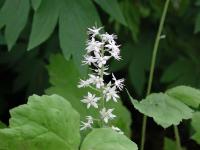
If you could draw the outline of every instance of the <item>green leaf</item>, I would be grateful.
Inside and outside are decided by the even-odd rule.
[[[183,103],[174,99],[166,94],[162,93],[154,93],[152,94],[151,94],[141,101],[139,102],[130,97],[133,105],[138,111],[149,117],[152,117],[157,124],[163,126],[161,127],[166,128],[172,125],[177,125],[184,119],[188,119],[192,118],[193,110]]]
[[[4,123],[0,121],[0,129],[5,128],[6,128],[6,125]]]
[[[191,122],[193,129],[194,127],[195,132],[192,137],[193,141],[194,139],[199,145],[200,143],[200,112],[196,112],[196,114],[195,112],[192,118],[192,122]]]
[[[11,115],[10,123],[9,128],[0,129],[0,149],[15,150],[19,150],[26,149],[30,150],[43,149],[54,150],[59,148],[61,150],[65,149],[68,150],[78,150],[80,142],[79,126],[80,124],[79,115],[72,107],[68,101],[61,97],[57,95],[45,96],[47,95],[41,96],[34,95],[29,98],[28,103],[15,108],[10,111]]]
[[[85,116],[91,115],[96,118],[100,117],[99,116],[99,114],[96,109],[90,108],[92,109],[87,109],[85,105],[83,105],[80,101],[87,93],[89,91],[97,94],[99,94],[94,91],[93,91],[89,88],[83,88],[81,89],[77,87],[78,84],[80,80],[80,74],[77,69],[76,69],[72,60],[68,61],[67,61],[60,55],[53,55],[50,59],[50,64],[47,68],[49,73],[50,78],[50,82],[52,85],[52,87],[48,88],[46,92],[46,93],[51,94],[55,93],[60,95],[68,99],[71,103],[74,108],[81,114],[81,118],[85,120]],[[129,136],[130,135],[130,131],[131,119],[129,111],[122,105],[120,101],[117,103],[107,103],[106,107],[114,108],[114,112],[117,116],[117,118],[113,121],[113,125],[114,125],[122,129],[125,134]]]
[[[84,140],[83,142],[80,150],[138,150],[137,145],[126,137],[126,136],[120,134],[116,132],[111,129],[106,128],[102,128],[100,129],[95,129],[89,134],[87,136]]]
[[[162,150],[176,150],[177,148],[176,141],[174,141],[166,137],[164,139],[164,149]],[[181,150],[185,150],[187,149],[182,147]]]
[[[198,83],[197,80],[199,76],[198,70],[197,72],[199,66],[195,64],[192,60],[186,59],[179,59],[173,63],[165,70],[163,75],[161,79],[161,82],[166,83],[170,83],[170,86],[168,87],[173,87],[175,86],[182,85],[197,86]]]
[[[200,104],[200,91],[197,89],[187,86],[179,86],[175,87],[166,91],[167,94],[172,97],[176,99],[181,101],[187,105],[195,108],[198,108]]]
[[[32,26],[29,42],[28,46],[28,50],[30,50],[34,48],[49,38],[49,37],[53,31],[57,23],[58,18],[59,14],[59,9],[58,2],[54,0],[45,0],[41,2],[41,6],[36,10],[34,14]]]
[[[198,13],[196,17],[195,24],[195,26],[194,33],[198,33],[200,30],[200,13]]]
[[[85,46],[85,42],[87,39],[87,33],[86,35],[87,28],[92,26],[96,24],[99,25],[101,24],[99,18],[99,17],[91,0],[83,0],[85,1],[76,0],[70,1],[72,0],[62,0],[60,11],[59,24],[59,34],[60,46],[61,48],[65,58],[69,59],[72,54],[76,66],[79,68],[80,72],[85,72],[82,74],[86,74],[86,70],[84,67],[80,67],[81,65],[81,61],[85,52],[84,53]]]
[[[18,38],[21,32],[24,28],[26,24],[29,12],[30,6],[30,5],[28,0],[6,0],[0,12],[0,28],[2,28],[5,24],[5,38],[8,45],[8,49],[10,50],[13,46]]]
[[[39,8],[42,1],[43,0],[31,0],[32,6],[34,10],[37,10]]]
[[[120,9],[119,5],[117,1],[118,0],[95,0],[96,3],[106,12],[112,17],[124,25],[128,25],[127,24],[121,10]]]

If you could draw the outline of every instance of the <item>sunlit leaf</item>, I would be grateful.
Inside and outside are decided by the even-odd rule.
[[[176,99],[181,101],[187,105],[195,108],[198,108],[200,104],[200,91],[197,89],[187,86],[178,86],[176,87],[175,87],[171,89],[167,90],[166,94],[167,93],[170,96],[175,98]]]
[[[116,132],[111,129],[102,128],[100,129],[95,129],[89,134],[87,136],[84,140],[83,142],[80,150],[88,150],[92,149],[97,150],[138,150],[137,145],[126,137],[126,136],[120,134]]]
[[[80,124],[79,115],[72,107],[68,101],[61,97],[57,95],[45,96],[40,96],[34,95],[29,98],[28,103],[15,108],[10,111],[11,115],[10,123],[9,128],[0,129],[0,149],[13,150],[19,150],[26,149],[30,150],[43,149],[53,150],[58,149],[74,150],[78,150],[80,142],[79,126]]]
[[[133,100],[134,99],[130,97],[133,105],[138,111],[149,117],[152,117],[157,124],[163,126],[161,127],[166,128],[172,125],[177,125],[184,119],[188,119],[192,118],[192,116],[193,110],[188,107],[188,106],[181,102],[176,100],[173,98],[163,93],[154,93],[152,94],[151,94],[141,101]]]

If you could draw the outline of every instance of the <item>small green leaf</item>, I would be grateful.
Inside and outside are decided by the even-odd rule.
[[[85,105],[82,104],[80,100],[86,95],[88,91],[93,92],[91,93],[100,94],[95,91],[94,91],[89,88],[78,88],[77,86],[79,82],[81,77],[79,72],[76,68],[72,60],[68,61],[65,60],[63,56],[59,55],[52,55],[50,58],[50,65],[47,66],[50,78],[50,82],[52,85],[51,87],[47,89],[46,93],[51,94],[55,93],[60,95],[68,99],[72,105],[81,115],[81,119],[85,119],[85,116],[91,115],[95,118],[99,118],[99,114],[97,110],[92,108],[91,109],[87,109]],[[126,135],[130,136],[130,129],[131,121],[130,112],[121,104],[121,100],[117,103],[107,103],[106,106],[110,108],[114,108],[114,112],[113,113],[118,116],[117,117],[112,123],[116,126],[120,128]]]
[[[39,8],[42,1],[43,0],[31,0],[32,6],[35,11]]]
[[[195,24],[195,26],[194,33],[198,33],[200,30],[200,13],[198,13],[196,17]]]
[[[192,137],[193,141],[194,139],[199,145],[200,143],[200,112],[196,112],[196,114],[195,112],[192,118],[192,122],[191,122],[193,129],[194,127],[195,132]]]
[[[80,142],[80,137],[79,130],[80,120],[79,115],[72,107],[68,101],[61,97],[57,95],[45,96],[47,95],[41,96],[34,95],[29,98],[28,103],[15,108],[10,111],[11,115],[10,123],[9,128],[0,129],[0,149],[13,150],[20,150],[24,149],[31,150],[42,150],[46,149],[50,150],[54,150],[59,148],[61,150],[78,150]]]
[[[119,5],[117,1],[118,0],[95,0],[96,3],[105,11],[112,17],[124,25],[128,25],[127,24],[121,10],[120,9]]]
[[[46,1],[45,0],[41,2],[41,6],[38,8],[34,14],[32,26],[29,42],[28,46],[28,50],[30,50],[34,48],[49,38],[49,37],[53,31],[57,23],[58,18],[59,14],[59,7],[58,2],[54,0],[50,0]]]
[[[2,28],[5,24],[5,38],[8,45],[8,49],[11,50],[11,49],[15,43],[19,36],[21,32],[24,28],[26,24],[27,21],[30,8],[30,5],[28,0],[6,0],[0,12],[0,28]]]
[[[172,125],[177,125],[184,119],[188,119],[192,118],[192,116],[193,110],[183,103],[174,99],[166,94],[162,93],[154,93],[152,94],[151,94],[141,101],[139,102],[135,100],[134,100],[130,97],[133,104],[136,109],[145,115],[149,117],[152,117],[157,124],[163,126],[161,127],[166,128]]]
[[[84,140],[83,142],[80,150],[138,150],[137,145],[126,137],[126,136],[120,134],[116,132],[111,129],[106,128],[102,128],[100,129],[95,129],[90,133],[87,136]]]
[[[181,101],[187,105],[195,108],[198,108],[200,104],[200,91],[197,89],[187,86],[178,86],[176,87],[175,87],[166,91],[166,93],[170,96],[175,98],[176,99]]]

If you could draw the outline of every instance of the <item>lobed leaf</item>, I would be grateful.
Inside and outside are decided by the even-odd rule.
[[[195,112],[197,113],[193,113],[195,114],[193,115],[191,124],[195,131],[195,132],[192,136],[193,141],[194,139],[199,145],[200,143],[200,112]]]
[[[126,136],[120,134],[116,132],[111,129],[106,128],[103,128],[99,129],[95,129],[90,133],[87,136],[84,140],[83,142],[80,150],[90,150],[88,149],[103,150],[138,150],[137,145],[126,137]]]
[[[91,115],[96,118],[98,118],[99,114],[97,110],[93,108],[89,109],[87,109],[85,105],[80,101],[87,93],[89,91],[93,93],[98,94],[97,92],[92,90],[89,88],[78,88],[77,86],[81,77],[79,71],[74,67],[74,63],[70,60],[71,61],[67,61],[60,55],[52,55],[50,59],[50,65],[47,66],[50,78],[50,83],[53,85],[45,91],[47,94],[51,94],[55,93],[60,95],[68,99],[74,108],[81,114],[81,118],[85,120],[85,116]],[[130,135],[130,131],[131,119],[129,111],[121,104],[121,101],[117,103],[110,102],[106,104],[106,107],[114,108],[114,112],[117,116],[117,117],[113,122],[114,125],[117,126],[122,129],[125,134],[129,136]]]
[[[9,128],[0,129],[0,149],[13,150],[20,150],[25,149],[32,150],[41,149],[56,150],[54,149],[63,150],[65,149],[70,150],[78,150],[80,139],[79,129],[80,121],[79,115],[72,107],[68,101],[61,97],[57,95],[45,96],[47,95],[41,96],[34,95],[29,98],[27,104],[19,106],[15,108],[10,111],[11,115],[10,123]]]
[[[172,88],[166,91],[167,94],[172,97],[176,99],[181,101],[187,105],[195,108],[198,108],[200,104],[200,91],[197,89],[187,86],[179,86]]]
[[[161,93],[154,93],[152,94],[151,94],[141,101],[139,102],[130,97],[133,105],[138,111],[149,117],[152,117],[157,124],[163,126],[161,127],[166,128],[172,125],[177,125],[184,119],[188,119],[192,118],[192,116],[193,110],[183,103],[179,101],[178,101],[172,97],[168,96],[167,94]]]

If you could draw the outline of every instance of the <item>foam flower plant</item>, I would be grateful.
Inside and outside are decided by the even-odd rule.
[[[108,62],[112,57],[116,60],[121,60],[119,45],[118,46],[116,42],[117,36],[113,34],[101,33],[103,27],[97,28],[97,27],[88,28],[88,33],[89,38],[86,44],[86,53],[82,62],[84,65],[88,65],[92,71],[92,73],[88,75],[88,79],[85,80],[81,79],[78,86],[80,88],[89,87],[93,89],[98,92],[98,95],[93,93],[88,92],[86,96],[85,95],[81,101],[86,105],[87,109],[96,109],[99,113],[99,118],[93,118],[91,113],[91,116],[86,116],[86,120],[84,123],[82,120],[81,129],[79,130],[85,130],[92,127],[95,121],[99,122],[100,127],[106,127],[111,128],[122,135],[123,133],[119,128],[112,126],[110,121],[118,117],[114,113],[114,108],[107,108],[106,105],[109,101],[118,102],[119,96],[119,91],[123,90],[124,84],[123,85],[124,79],[116,79],[115,75],[112,72],[112,80],[108,82],[104,81],[104,77],[111,74],[107,72],[108,70]]]

